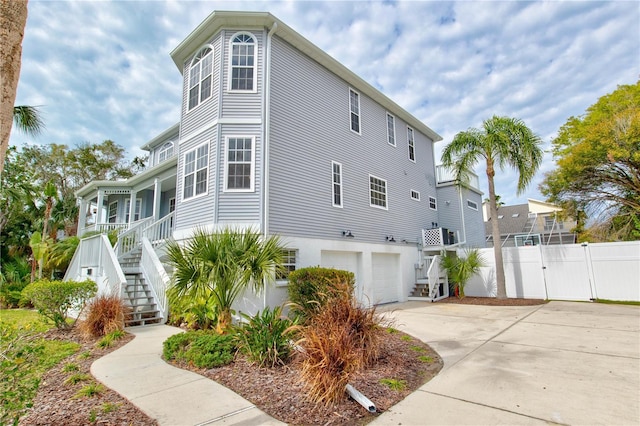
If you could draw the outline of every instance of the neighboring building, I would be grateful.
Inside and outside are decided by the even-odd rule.
[[[128,254],[142,251],[142,265],[148,255],[155,260],[140,271],[149,285],[153,273],[167,279],[163,269],[152,273],[145,269],[159,265],[156,252],[165,238],[188,239],[196,228],[203,227],[213,232],[229,226],[241,229],[253,228],[265,234],[280,234],[287,246],[287,270],[316,265],[350,270],[356,274],[357,296],[365,302],[382,303],[407,300],[418,278],[425,277],[433,255],[459,245],[484,246],[479,207],[482,199],[476,180],[471,189],[458,190],[443,169],[436,174],[434,143],[442,139],[438,134],[268,12],[216,12],[210,15],[170,54],[183,77],[181,120],[142,147],[149,152],[150,168],[125,182],[94,181],[77,192],[82,213],[97,207],[96,219],[90,226],[81,213],[79,231],[119,229],[121,233],[115,255],[121,265],[114,265],[113,281]],[[250,311],[282,302],[286,296],[286,280],[259,297],[247,295],[240,309]],[[104,271],[76,262],[70,276]],[[429,299],[444,295],[429,284]],[[163,293],[162,284],[156,283],[154,292]]]
[[[527,199],[529,203],[509,206],[503,205],[498,208],[498,220],[501,236],[501,243],[503,247],[542,245],[575,244],[576,240],[576,235],[573,231],[577,224],[572,218],[566,218],[561,214],[562,209],[552,204],[531,199]],[[488,203],[483,204],[483,214],[487,247],[493,247],[492,226]]]

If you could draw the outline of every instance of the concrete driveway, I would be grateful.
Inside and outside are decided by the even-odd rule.
[[[633,306],[570,302],[555,302],[531,307],[498,307],[410,302],[385,307],[396,319],[398,328],[428,343],[443,357],[444,367],[439,375],[378,418],[373,425],[426,425],[539,424],[554,423],[576,425],[640,425],[640,307]]]

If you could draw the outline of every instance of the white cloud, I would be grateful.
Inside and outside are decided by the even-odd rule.
[[[126,147],[131,156],[140,154],[139,146],[180,119],[181,77],[168,53],[215,9],[269,11],[348,67],[442,135],[445,141],[437,144],[436,156],[458,131],[480,126],[483,120],[495,114],[522,118],[545,142],[546,149],[559,128],[570,116],[581,114],[601,96],[614,90],[618,84],[633,84],[640,76],[640,10],[635,2],[566,1],[528,2],[449,2],[421,1],[365,3],[353,1],[301,2],[185,2],[176,0],[141,2],[58,2],[30,1],[17,103],[42,106],[48,130],[35,142],[76,144],[84,141],[99,142],[109,138]],[[537,189],[543,173],[554,167],[548,154],[535,181],[521,197],[515,194],[515,174],[509,170],[497,176],[497,190],[507,203],[523,202],[526,197],[542,198]],[[14,131],[12,144],[33,142]],[[484,170],[479,166],[477,170],[484,189]]]

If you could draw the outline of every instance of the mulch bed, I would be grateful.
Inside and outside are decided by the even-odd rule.
[[[75,342],[81,345],[79,351],[62,361],[55,367],[45,374],[40,384],[33,406],[20,421],[19,425],[157,425],[157,422],[149,417],[127,400],[114,391],[105,387],[99,394],[92,397],[76,397],[76,393],[87,384],[98,382],[94,379],[73,384],[65,384],[66,379],[75,374],[90,374],[90,366],[97,359],[117,349],[133,339],[133,335],[128,334],[123,338],[114,342],[111,347],[103,349],[96,346],[98,339],[85,339],[75,328],[70,331],[62,332],[55,329],[45,333],[44,337],[49,340],[58,340]],[[69,372],[62,371],[68,363],[78,365],[78,370]]]

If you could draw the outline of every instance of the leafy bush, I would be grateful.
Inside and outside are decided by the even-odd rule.
[[[238,332],[237,337],[239,344],[239,349],[247,355],[250,360],[262,366],[266,366],[273,367],[277,365],[285,365],[291,354],[291,346],[290,341],[293,336],[293,332],[291,328],[294,322],[287,318],[282,316],[282,307],[277,307],[272,310],[267,308],[252,317],[242,313],[242,316],[249,321],[242,325]]]
[[[89,280],[80,282],[72,281],[54,281],[42,280],[29,284],[23,291],[23,295],[28,298],[41,315],[48,319],[52,320],[58,329],[67,329],[75,326],[75,321],[71,324],[67,323],[67,318],[70,312],[74,310],[81,312],[87,300],[94,296],[97,291],[97,286],[93,281]]]
[[[299,316],[303,323],[321,311],[326,302],[337,295],[345,296],[351,298],[355,287],[355,277],[352,272],[334,269],[318,267],[308,267],[294,271],[289,274],[288,296],[292,304],[291,310],[293,314]],[[345,287],[348,287],[345,293]]]
[[[27,286],[29,282],[31,272],[31,268],[26,258],[20,257],[16,257],[8,261],[3,261],[0,267],[0,308],[14,308],[25,305],[27,301],[23,300],[21,292]]]
[[[221,335],[213,332],[197,330],[184,333],[180,333],[170,337],[163,343],[163,354],[165,359],[186,362],[194,365],[200,368],[211,368],[228,364],[233,360],[236,349],[234,342],[234,336],[230,335]]]
[[[213,298],[208,299],[200,298],[180,297],[177,293],[175,287],[170,287],[168,294],[170,310],[168,323],[172,325],[179,326],[186,325],[187,328],[195,330],[202,329],[207,330],[212,328],[217,322],[217,307]]]
[[[79,325],[80,330],[85,336],[96,337],[104,336],[114,331],[124,329],[124,320],[125,314],[128,308],[125,304],[123,299],[115,295],[99,295],[90,301],[87,306],[87,310],[85,318]]]
[[[344,396],[344,390],[354,374],[364,367],[370,365],[377,359],[383,332],[381,326],[381,319],[376,313],[374,308],[367,309],[359,306],[353,297],[348,297],[344,287],[342,297],[333,297],[301,330],[302,339],[298,343],[304,350],[301,375],[311,399],[317,403],[331,404]]]

